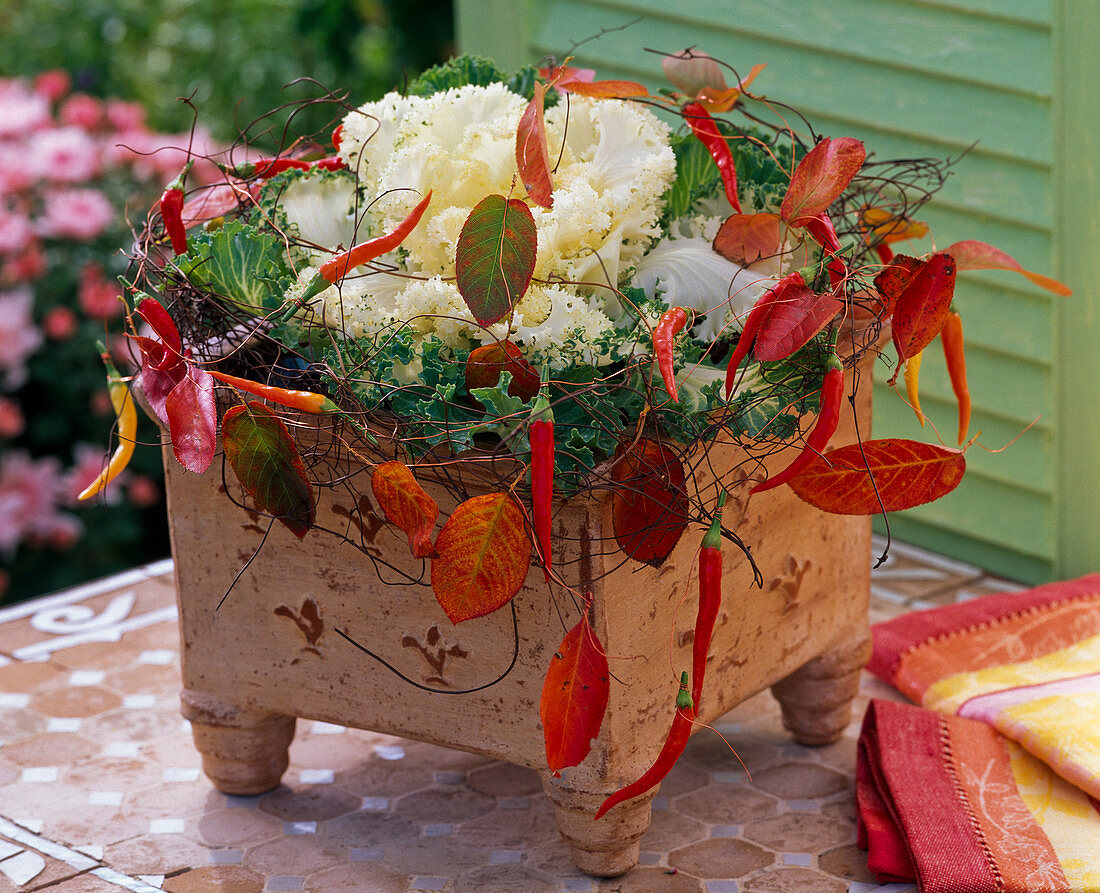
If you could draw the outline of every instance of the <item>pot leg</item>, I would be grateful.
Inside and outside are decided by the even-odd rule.
[[[861,672],[871,655],[871,639],[865,632],[856,643],[838,647],[810,661],[771,687],[771,691],[781,705],[784,727],[791,732],[795,741],[806,746],[818,746],[828,744],[840,738],[851,719],[851,705],[858,691]]]
[[[236,795],[256,795],[270,790],[277,786],[288,764],[288,749],[294,735],[296,718],[255,708],[243,708],[226,702],[213,695],[184,688],[181,693],[181,713],[191,724],[195,745],[201,754],[204,772],[220,792]]]
[[[544,790],[554,809],[559,830],[571,847],[574,863],[581,872],[596,877],[614,877],[624,874],[636,865],[639,854],[639,841],[651,823],[651,803],[656,790],[617,806],[597,822],[593,820],[596,811],[613,790],[595,791],[578,789],[573,779],[553,778],[548,770],[540,771]]]

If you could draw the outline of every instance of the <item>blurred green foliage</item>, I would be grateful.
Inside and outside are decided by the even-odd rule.
[[[76,90],[137,101],[148,109],[150,126],[161,131],[184,131],[192,124],[193,112],[178,97],[190,97],[200,121],[219,140],[233,141],[244,127],[279,105],[325,96],[325,88],[349,94],[351,103],[362,104],[451,54],[453,37],[452,0],[0,0],[0,75],[30,75],[55,67],[71,72]],[[331,105],[306,109],[294,118],[295,133],[326,131],[342,113]],[[294,83],[305,77],[318,83]]]

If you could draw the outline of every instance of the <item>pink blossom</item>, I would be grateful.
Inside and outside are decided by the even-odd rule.
[[[131,479],[128,491],[128,495],[131,503],[140,508],[149,508],[159,503],[162,497],[161,489],[149,476],[141,474],[135,474]]]
[[[40,178],[60,182],[83,182],[94,178],[101,170],[100,151],[97,142],[86,132],[79,127],[70,126],[52,129],[41,130],[31,135],[26,147],[26,165]]]
[[[36,176],[29,166],[25,146],[11,142],[6,142],[0,139],[0,195],[20,193],[29,190],[35,181]]]
[[[115,212],[109,200],[100,190],[91,188],[53,189],[45,194],[43,212],[37,223],[39,234],[48,238],[91,241],[103,232],[114,220]]]
[[[93,483],[106,466],[109,456],[102,447],[79,442],[74,448],[74,466],[65,473],[63,480],[63,490],[64,500],[67,505],[74,506],[78,504],[77,496]],[[122,486],[130,477],[129,472],[124,471],[104,488],[96,498],[97,502],[104,501],[108,504],[117,504],[122,498]]]
[[[68,97],[58,110],[58,117],[62,124],[79,127],[88,130],[95,130],[101,125],[104,119],[104,109],[101,101],[86,94],[78,93]]]
[[[107,99],[105,105],[105,112],[108,123],[114,130],[124,132],[145,130],[146,121],[146,111],[140,104],[114,99]]]
[[[18,254],[24,251],[30,244],[34,238],[34,234],[29,217],[23,211],[13,209],[0,204],[0,254]]]
[[[34,325],[31,314],[33,295],[29,288],[24,287],[0,294],[0,372],[4,372],[3,385],[9,390],[14,390],[21,386],[28,376],[24,361],[42,345],[42,335]]]
[[[208,132],[198,127],[193,134],[162,134],[145,131],[124,131],[114,136],[104,155],[110,164],[132,164],[135,175],[144,179],[156,179],[165,183],[176,177],[190,157],[195,163],[188,182],[208,184],[222,180],[223,176],[215,164],[207,160],[207,156],[216,154],[219,150]]]
[[[48,310],[42,319],[42,331],[48,339],[56,341],[68,340],[76,333],[79,322],[77,316],[69,307],[62,305],[57,305]]]
[[[66,95],[71,88],[71,77],[67,71],[60,69],[55,69],[39,73],[34,79],[33,86],[34,92],[44,97],[51,102],[56,102]]]
[[[21,542],[48,543],[64,546],[75,541],[81,529],[79,521],[72,516],[59,510],[59,503],[64,494],[65,484],[60,472],[60,461],[53,456],[34,460],[24,451],[11,451],[0,458],[0,552],[12,554]]]
[[[31,131],[49,125],[51,119],[49,102],[46,97],[32,92],[23,80],[0,79],[0,137],[21,137]]]
[[[119,299],[122,293],[121,286],[116,282],[107,281],[102,266],[94,262],[87,262],[82,269],[78,297],[81,308],[88,317],[94,319],[109,320],[121,315],[122,305]]]
[[[248,201],[250,197],[254,199],[258,195],[260,184],[255,183],[250,186],[240,182],[224,183],[201,189],[193,193],[183,207],[181,214],[184,225],[189,228],[194,224],[205,222],[226,214],[235,209],[242,200]]]
[[[19,436],[25,428],[25,418],[19,403],[11,398],[0,396],[0,438],[11,439]]]
[[[13,258],[5,258],[0,269],[0,285],[19,284],[33,281],[45,274],[47,267],[47,262],[45,254],[39,242],[35,240],[19,255]]]

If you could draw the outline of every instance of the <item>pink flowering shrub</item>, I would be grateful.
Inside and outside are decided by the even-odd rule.
[[[189,143],[198,156],[210,153],[206,135],[152,133],[140,105],[73,92],[67,73],[49,70],[32,79],[0,79],[0,602],[31,596],[167,555],[161,474],[156,450],[137,450],[132,469],[90,504],[76,503],[76,494],[96,477],[110,449],[113,418],[96,341],[109,342],[112,355],[125,358],[130,351],[121,333],[123,254],[165,185],[181,170]],[[211,164],[196,164],[190,184],[218,175]],[[138,433],[141,440],[155,443],[158,432],[149,424]]]

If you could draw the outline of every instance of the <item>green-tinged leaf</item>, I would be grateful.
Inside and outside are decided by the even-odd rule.
[[[490,613],[510,601],[521,587],[528,571],[532,546],[525,524],[523,511],[509,493],[492,493],[469,499],[458,505],[436,539],[437,557],[432,559],[431,584],[437,599],[451,621],[457,623]]]
[[[301,540],[315,522],[315,500],[300,455],[283,421],[261,401],[249,401],[246,405],[233,407],[226,412],[222,424],[222,441],[227,460],[244,489],[253,499],[257,509],[278,519]]]
[[[720,172],[705,146],[697,139],[692,136],[688,139],[674,140],[672,145],[676,160],[676,177],[664,196],[666,206],[665,213],[667,220],[674,220],[687,215],[694,203],[700,199],[714,197],[722,188]]]
[[[490,195],[481,201],[470,214],[461,231],[456,250],[456,284],[463,298],[477,322],[484,326],[491,325],[508,315],[527,289],[534,271],[537,247],[537,233],[533,217],[525,203],[518,199],[507,199],[501,195]]]
[[[848,445],[814,458],[809,465],[789,481],[789,485],[800,498],[823,511],[840,514],[866,515],[904,510],[936,500],[955,489],[962,480],[966,465],[964,454],[957,449],[903,439],[889,438]]]
[[[176,259],[179,267],[193,285],[256,315],[279,307],[291,274],[285,258],[285,246],[273,233],[261,231],[238,221],[231,221],[210,233],[197,233],[191,240],[188,254]]]

